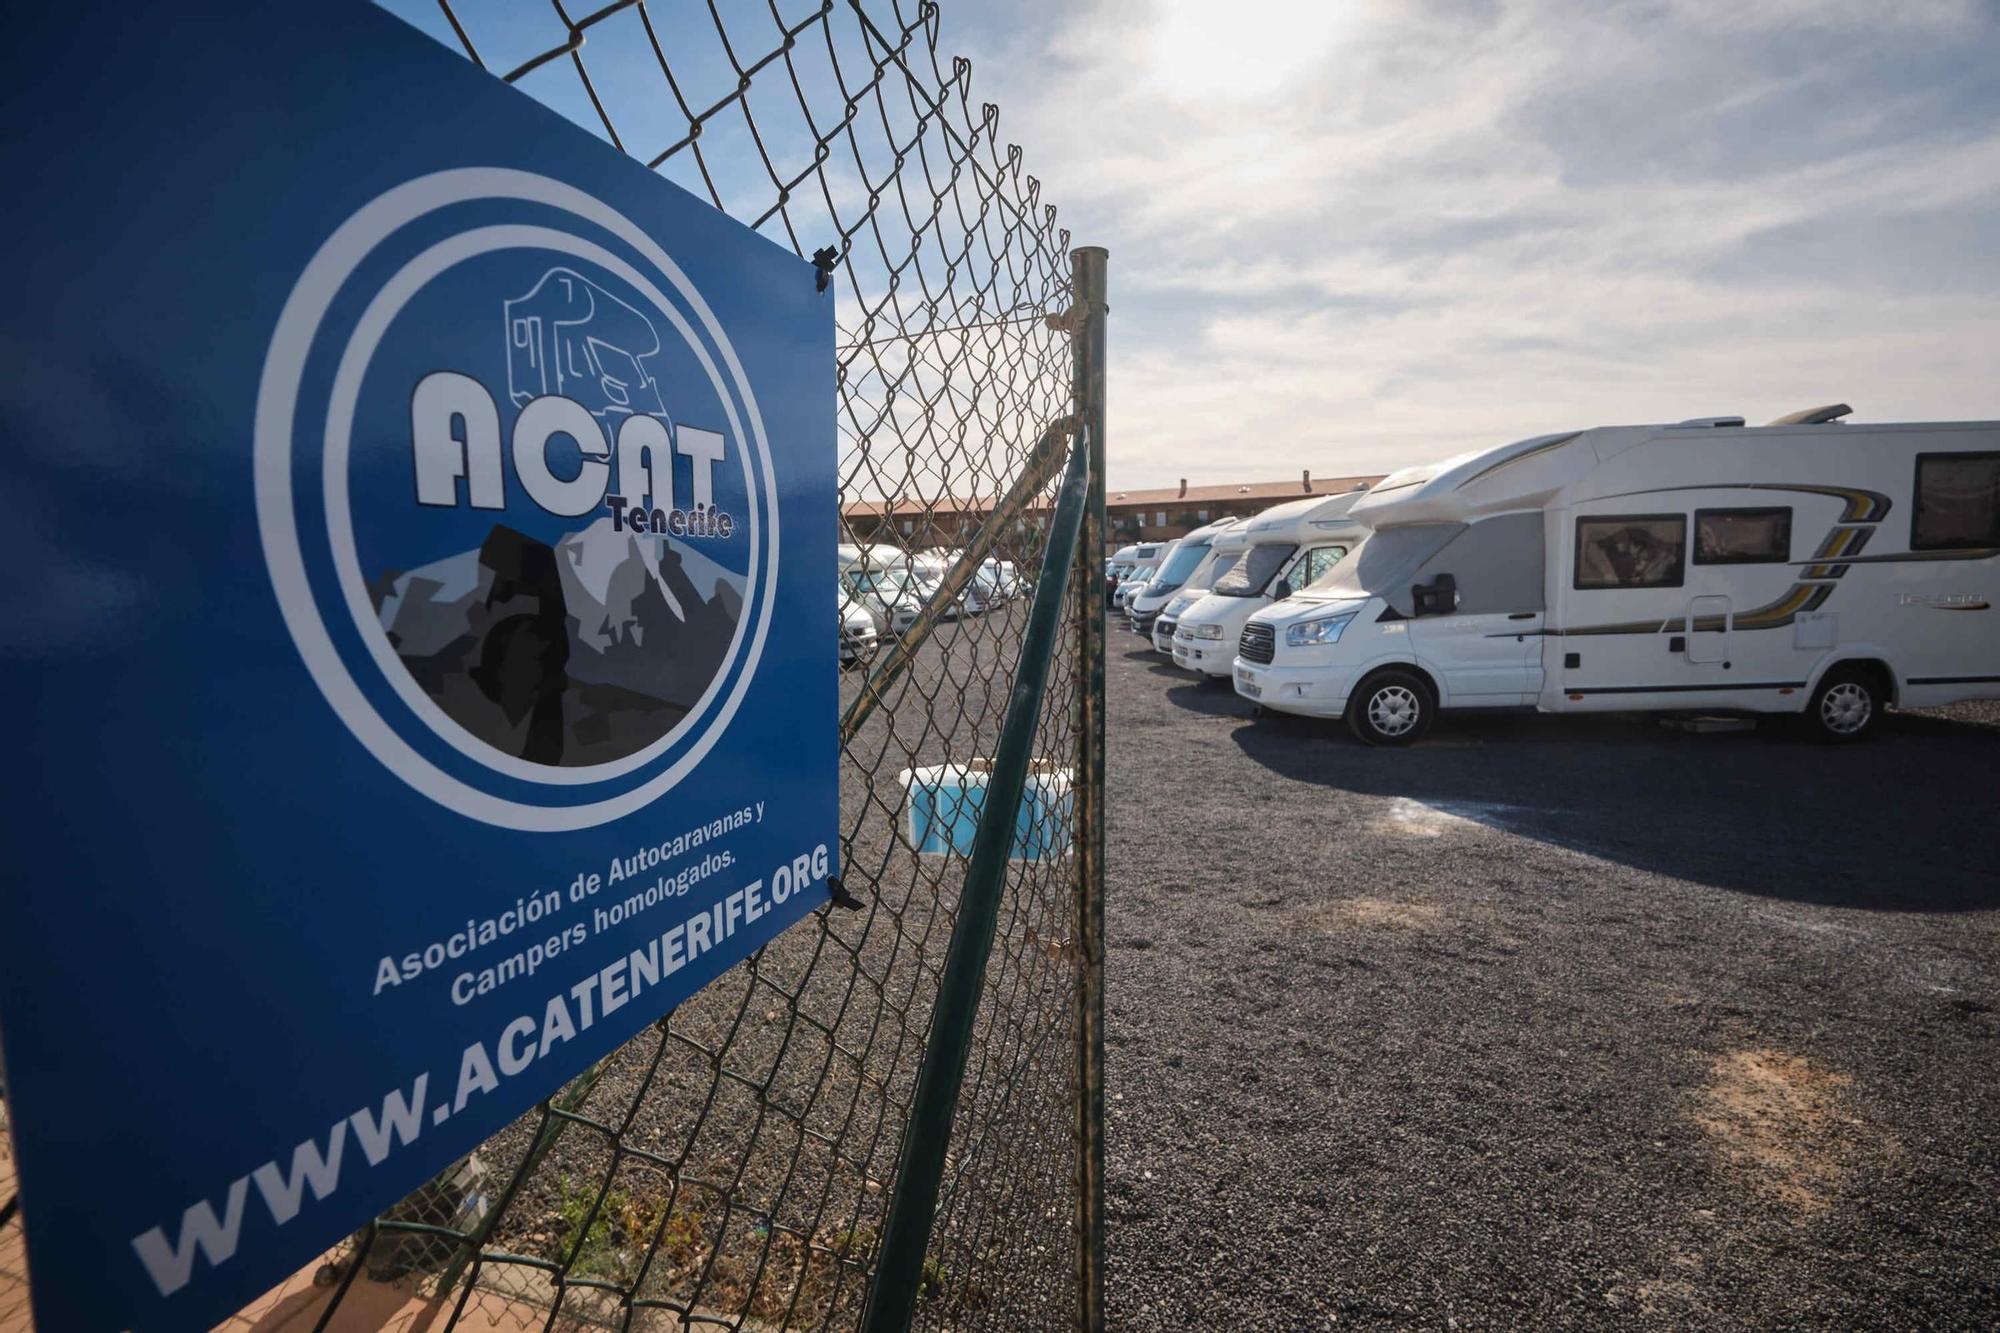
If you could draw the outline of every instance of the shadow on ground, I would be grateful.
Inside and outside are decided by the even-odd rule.
[[[1340,723],[1270,716],[1251,719],[1247,703],[1229,694],[1187,706],[1241,717],[1232,737],[1248,756],[1274,772],[1336,790],[1415,801],[1438,811],[1634,867],[1716,887],[1833,906],[1926,911],[1963,911],[2000,907],[2000,870],[1986,851],[2000,791],[2000,729],[1934,717],[1892,715],[1862,744],[1830,748],[1802,738],[1782,719],[1763,719],[1754,732],[1690,734],[1641,715],[1562,717],[1531,714],[1447,717],[1424,742],[1403,751],[1361,746]]]
[[[1417,803],[1447,818],[1461,818],[1674,878],[1766,896],[1845,907],[1948,912],[2000,908],[2000,867],[1986,851],[2000,804],[2000,727],[1935,715],[1891,714],[1863,744],[1830,748],[1803,738],[1784,719],[1764,718],[1753,732],[1689,734],[1644,715],[1551,716],[1527,713],[1448,715],[1424,742],[1405,750],[1377,750],[1357,743],[1342,724],[1270,714],[1261,717],[1222,680],[1201,683],[1144,649],[1120,653],[1156,678],[1175,707],[1217,720],[1247,756],[1278,775],[1340,791]]]

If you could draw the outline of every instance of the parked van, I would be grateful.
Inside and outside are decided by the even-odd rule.
[[[1173,636],[1180,615],[1208,594],[1215,581],[1227,575],[1248,547],[1248,519],[1234,519],[1221,522],[1204,559],[1189,576],[1181,588],[1165,605],[1153,623],[1150,634],[1155,650],[1171,658],[1173,650]]]
[[[1139,546],[1129,545],[1116,550],[1107,565],[1105,594],[1107,605],[1113,604],[1119,589],[1137,566]]]
[[[1176,665],[1219,679],[1232,675],[1238,635],[1253,612],[1320,579],[1335,567],[1365,535],[1366,528],[1349,515],[1364,492],[1356,491],[1333,496],[1315,496],[1279,504],[1251,518],[1242,529],[1247,546],[1229,573],[1216,580],[1207,595],[1178,615],[1172,654]]]
[[[1173,549],[1174,543],[1138,544],[1130,549],[1133,553],[1113,594],[1112,605],[1116,610],[1124,611],[1130,598],[1143,588]]]
[[[1355,508],[1376,530],[1351,558],[1291,601],[1254,616],[1243,632],[1235,673],[1238,692],[1270,709],[1345,719],[1370,744],[1403,744],[1423,734],[1439,709],[1532,706],[1546,712],[1681,710],[1801,714],[1820,738],[1849,741],[1866,734],[1885,710],[2000,696],[2000,422],[1841,425],[1850,409],[1838,404],[1747,429],[1740,417],[1704,418],[1669,426],[1613,427],[1543,436],[1391,475]]]
[[[1134,580],[1140,584],[1152,577],[1152,571],[1160,565],[1160,556],[1166,555],[1166,547],[1158,542],[1141,542],[1135,546],[1121,546],[1112,558],[1112,565],[1104,576],[1106,603],[1116,610],[1124,610],[1124,599],[1134,587]]]
[[[1130,627],[1135,632],[1150,636],[1153,623],[1163,608],[1185,584],[1188,577],[1207,558],[1214,535],[1228,525],[1228,519],[1197,528],[1171,545],[1149,579],[1128,597],[1126,608]]]

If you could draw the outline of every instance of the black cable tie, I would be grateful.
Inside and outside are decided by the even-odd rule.
[[[831,904],[849,910],[859,911],[864,909],[866,904],[847,890],[842,879],[838,877],[829,877],[827,882],[831,893]]]
[[[839,252],[835,247],[829,246],[816,251],[811,258],[816,271],[816,291],[824,293],[830,284],[832,271],[839,258]]]

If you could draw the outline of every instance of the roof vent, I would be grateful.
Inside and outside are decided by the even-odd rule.
[[[1834,423],[1851,414],[1853,410],[1848,404],[1840,403],[1797,411],[1780,417],[1768,423],[1769,426],[1809,425]]]
[[[1746,423],[1742,416],[1714,416],[1692,418],[1676,423],[1673,428],[1712,428],[1743,427]]]

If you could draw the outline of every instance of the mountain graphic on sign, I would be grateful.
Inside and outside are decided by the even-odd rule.
[[[389,571],[370,586],[380,627],[417,684],[450,718],[490,746],[534,763],[565,766],[597,765],[637,752],[662,737],[697,704],[724,665],[744,605],[745,579],[673,538],[614,530],[608,516],[549,545],[497,523],[480,547],[407,571]]]

